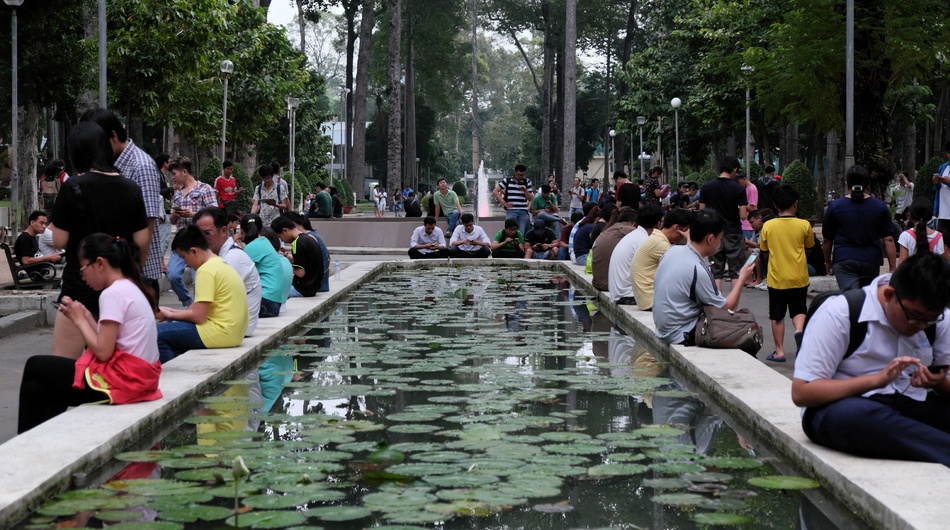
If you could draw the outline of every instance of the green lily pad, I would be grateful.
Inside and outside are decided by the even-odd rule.
[[[698,524],[713,526],[730,526],[748,524],[754,521],[752,518],[744,515],[723,513],[697,513],[692,517],[692,521]]]
[[[184,507],[161,510],[159,514],[162,519],[170,521],[186,523],[191,523],[195,522],[199,519],[206,521],[213,521],[223,519],[231,515],[233,510],[224,507],[203,505],[199,504],[192,504]]]
[[[499,481],[499,477],[492,475],[480,473],[459,473],[457,474],[428,476],[424,476],[423,480],[428,483],[441,487],[462,488],[476,487],[494,483]]]
[[[138,511],[124,510],[104,510],[96,513],[96,517],[102,521],[106,521],[108,522],[115,521],[119,522],[124,521],[130,521],[142,519],[142,512]]]
[[[367,508],[386,512],[393,511],[403,511],[412,507],[416,506],[420,507],[436,501],[437,497],[423,490],[413,488],[406,491],[388,492],[379,492],[366,495],[362,498],[362,502]]]
[[[232,516],[226,519],[226,523],[231,526],[236,526],[240,528],[271,529],[297,525],[301,524],[307,520],[307,516],[300,512],[286,511],[261,511],[242,514],[236,517]]]
[[[682,478],[692,483],[722,483],[731,481],[734,476],[725,473],[707,472],[700,473],[687,473],[682,476]]]
[[[664,462],[662,463],[653,463],[648,466],[650,469],[659,473],[668,474],[699,473],[705,470],[704,466],[694,463],[672,462]]]
[[[766,476],[750,478],[748,481],[751,485],[769,489],[776,489],[797,490],[817,488],[820,487],[820,483],[811,479],[803,477],[783,476]]]
[[[588,470],[588,475],[592,477],[600,477],[625,476],[641,474],[650,469],[646,466],[638,464],[605,464],[592,467]]]
[[[273,494],[260,494],[247,497],[242,500],[243,504],[257,509],[268,510],[285,508],[289,508],[306,504],[310,501],[308,495],[298,494],[289,494],[285,495]]]
[[[145,451],[123,452],[114,457],[118,460],[128,462],[156,462],[160,460],[171,458],[178,456],[175,452],[171,451],[153,450],[147,450]]]
[[[641,482],[641,486],[657,489],[684,489],[690,485],[689,481],[679,478],[655,478],[653,479],[647,479]]]
[[[387,428],[387,431],[402,434],[424,434],[434,432],[439,430],[442,428],[435,425],[423,424],[406,424],[404,425],[393,425]]]
[[[216,497],[207,493],[196,493],[198,494],[176,495],[147,498],[146,505],[156,510],[160,511],[170,509],[178,509],[183,508],[192,504],[200,504],[212,501]],[[233,493],[233,486],[231,486],[232,490]]]
[[[748,469],[760,467],[765,464],[759,460],[753,458],[731,457],[704,458],[701,463],[708,467],[713,467],[723,469]]]
[[[651,500],[656,503],[674,506],[696,506],[707,498],[699,494],[689,493],[668,493],[654,496]]]
[[[399,464],[391,466],[387,469],[390,473],[407,476],[416,477],[444,474],[458,473],[461,469],[459,465],[455,465],[436,463],[408,463],[406,464]]]
[[[216,480],[216,475],[226,480],[232,480],[230,469],[218,468],[201,468],[199,469],[189,469],[181,471],[175,473],[175,479],[184,481],[199,482],[204,482]]]
[[[608,456],[610,461],[615,462],[633,462],[640,461],[646,458],[645,454],[639,453],[613,453]]]
[[[370,516],[372,512],[368,509],[363,507],[343,506],[331,506],[312,509],[308,513],[312,516],[325,521],[332,522],[348,521],[360,519]]]
[[[109,526],[110,529],[127,530],[181,530],[183,525],[171,522],[137,521],[133,522],[124,522]]]
[[[547,445],[542,448],[545,451],[556,454],[579,455],[591,455],[603,453],[606,449],[604,446],[587,443],[576,443],[572,444],[553,444]]]
[[[102,488],[123,492],[135,495],[154,496],[177,495],[185,495],[193,493],[200,493],[202,490],[191,483],[182,482],[165,479],[130,479],[126,480],[113,481],[102,485]]]
[[[540,434],[540,437],[544,440],[554,442],[572,442],[587,441],[593,438],[589,435],[584,433],[564,431],[562,432],[548,432]]]

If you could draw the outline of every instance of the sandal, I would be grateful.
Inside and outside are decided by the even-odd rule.
[[[782,363],[786,362],[786,358],[784,356],[782,357],[777,357],[775,352],[774,350],[771,354],[766,357],[766,360],[769,361],[773,362]]]

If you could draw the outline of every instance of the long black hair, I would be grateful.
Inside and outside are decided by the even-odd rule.
[[[260,236],[264,228],[262,220],[260,216],[256,214],[245,214],[242,218],[240,224],[241,230],[244,235],[243,241],[246,245]]]
[[[136,250],[128,240],[99,232],[85,237],[80,243],[78,253],[79,257],[91,262],[101,257],[112,267],[120,270],[124,276],[131,281],[143,292],[153,311],[158,311],[158,302],[156,292],[144,282]]]
[[[913,227],[916,243],[915,254],[923,252],[931,252],[927,230],[927,223],[931,220],[933,208],[931,201],[925,197],[918,197],[914,199],[909,208],[909,214]]]
[[[95,170],[100,172],[115,173],[119,171],[113,165],[114,155],[108,134],[100,126],[93,122],[81,122],[72,127],[67,138],[67,150],[73,166],[79,175],[90,170]]]

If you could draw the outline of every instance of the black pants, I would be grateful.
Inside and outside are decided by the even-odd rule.
[[[441,259],[450,257],[450,251],[444,248],[436,251],[427,252],[425,253],[415,248],[410,248],[408,251],[408,255],[410,259]]]
[[[456,258],[487,258],[492,254],[488,246],[482,246],[476,251],[468,251],[460,249],[458,245],[451,248],[451,257]]]
[[[56,356],[38,355],[28,359],[25,366],[20,389],[18,424],[18,435],[66,411],[68,407],[107,399],[105,395],[89,388],[77,389],[72,388],[75,370],[75,360]]]

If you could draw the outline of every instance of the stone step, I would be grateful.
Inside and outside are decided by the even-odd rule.
[[[46,315],[41,310],[22,310],[0,318],[0,338],[6,337],[17,333],[21,333],[45,324]]]

